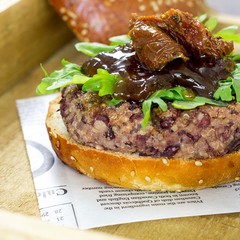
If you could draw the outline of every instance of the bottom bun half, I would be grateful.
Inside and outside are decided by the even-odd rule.
[[[104,150],[100,150],[78,144],[71,139],[64,124],[59,111],[59,97],[50,103],[46,123],[47,128],[52,146],[57,155],[61,160],[72,168],[90,177],[111,185],[120,187],[146,190],[179,191],[205,188],[239,180],[240,174],[240,156],[239,152],[232,153],[221,157],[201,160],[194,160],[144,157],[131,154],[125,154]]]

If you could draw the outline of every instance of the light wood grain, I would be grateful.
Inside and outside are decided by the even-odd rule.
[[[10,89],[0,96],[0,183],[0,209],[4,209],[9,211],[22,213],[26,215],[33,215],[40,218],[32,177],[30,171],[29,163],[26,152],[15,104],[15,99],[24,98],[35,96],[35,89],[40,80],[43,75],[37,63],[28,75],[27,75]],[[156,240],[158,239],[171,240],[176,239],[181,240],[196,239],[194,240],[209,239],[234,240],[239,239],[240,233],[240,212],[233,214],[228,214],[170,219],[157,220],[110,226],[93,229],[92,231],[108,233],[114,236],[121,236],[133,239],[143,240],[148,239]],[[51,71],[60,67],[60,62],[63,57],[70,61],[77,62],[82,62],[82,56],[76,52],[73,46],[76,40],[74,40],[62,48],[43,63],[47,70]],[[0,215],[0,223],[5,221],[5,217]]]
[[[15,214],[8,212],[4,211],[0,211],[0,219],[5,221],[0,221],[0,239],[3,240],[53,240],[64,240],[68,239],[75,240],[90,240],[88,239],[95,240],[123,240],[126,238],[118,237],[114,236],[103,233],[99,233],[92,231],[79,231],[75,229],[65,228],[48,224],[42,222],[38,219],[31,217],[24,216],[20,214]]]
[[[13,85],[17,81],[26,75],[27,72],[37,64],[45,60],[58,49],[68,42],[73,36],[69,29],[65,26],[64,22],[60,19],[50,5],[49,5],[47,0],[22,0],[6,10],[0,13],[0,34],[1,38],[0,45],[0,56],[1,60],[0,69],[0,93]]]

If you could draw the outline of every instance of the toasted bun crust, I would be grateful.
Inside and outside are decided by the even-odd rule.
[[[139,1],[137,0],[89,0],[77,0],[73,1],[67,0],[49,0],[51,4],[69,27],[81,41],[93,41],[107,43],[110,36],[111,37],[127,33],[129,21],[131,14],[135,13],[138,15],[153,15],[165,12],[171,8],[174,8],[189,12],[196,16],[206,12],[208,12],[203,0],[174,1],[164,0],[160,1],[144,0]]]
[[[240,156],[239,152],[232,153],[222,157],[202,160],[195,160],[173,159],[145,157],[141,157],[134,155],[117,153],[115,152],[100,150],[78,144],[70,138],[58,110],[60,97],[58,97],[50,103],[48,114],[46,120],[46,124],[52,146],[59,158],[68,165],[74,169],[90,177],[94,178],[111,185],[116,186],[146,190],[179,191],[194,189],[200,189],[234,181],[240,179]]]

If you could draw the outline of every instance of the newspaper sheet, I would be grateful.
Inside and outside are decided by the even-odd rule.
[[[42,219],[52,223],[75,228],[85,229],[109,225],[119,224],[138,221],[143,221],[170,218],[205,215],[238,212],[240,211],[240,181],[211,188],[197,191],[171,192],[155,192],[127,189],[114,187],[107,185],[78,173],[62,163],[58,158],[52,149],[45,126],[45,119],[47,112],[49,101],[55,97],[55,95],[46,96],[17,100],[17,106],[30,163],[40,210]]]

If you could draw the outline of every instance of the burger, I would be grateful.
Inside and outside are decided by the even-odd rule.
[[[114,186],[146,190],[179,191],[204,188],[239,180],[240,174],[240,103],[240,67],[238,63],[239,55],[234,53],[234,45],[232,39],[239,42],[239,37],[234,26],[222,29],[213,34],[216,21],[213,17],[206,20],[206,14],[195,19],[191,14],[176,9],[172,9],[159,16],[133,16],[129,23],[129,34],[110,38],[110,44],[82,42],[76,44],[76,49],[91,57],[81,65],[62,60],[63,68],[50,74],[44,70],[45,76],[37,88],[38,95],[61,91],[61,95],[50,103],[46,124],[52,146],[58,157],[69,166],[90,177]]]

